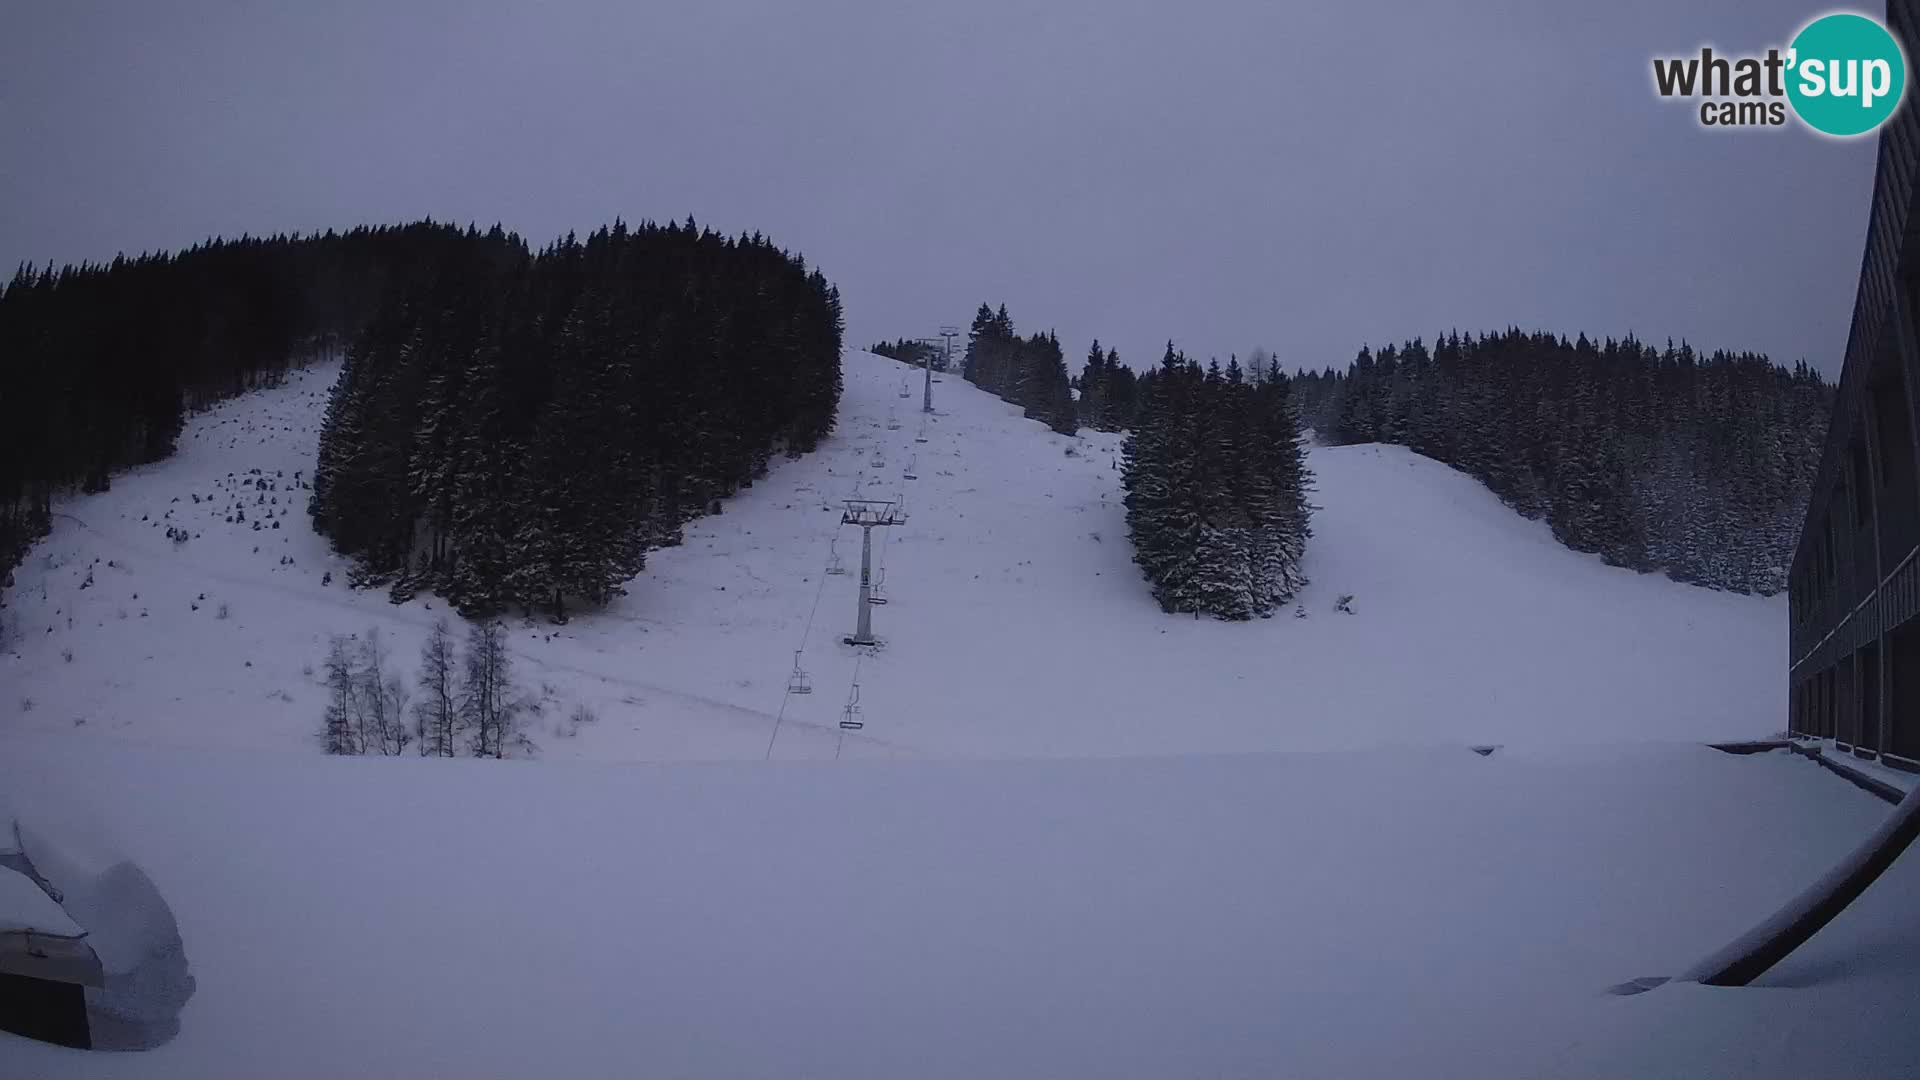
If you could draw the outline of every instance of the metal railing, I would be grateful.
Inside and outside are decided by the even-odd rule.
[[[1920,550],[1917,545],[1875,587],[1816,642],[1790,663],[1790,682],[1805,669],[1808,674],[1820,671],[1872,640],[1902,625],[1920,613]]]

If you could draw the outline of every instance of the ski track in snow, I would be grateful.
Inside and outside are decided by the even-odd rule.
[[[874,537],[890,603],[874,612],[885,648],[859,668],[866,730],[843,738],[846,756],[1011,757],[1350,749],[1382,745],[1665,740],[1767,736],[1783,727],[1785,601],[1722,594],[1605,566],[1555,543],[1545,525],[1520,519],[1471,478],[1396,446],[1317,449],[1309,456],[1318,488],[1302,610],[1245,625],[1159,613],[1130,558],[1119,487],[1119,435],[1060,436],[950,374],[936,388],[936,416],[922,418],[916,373],[888,359],[850,351],[838,430],[814,455],[775,462],[769,475],[687,529],[683,546],[653,552],[625,598],[566,624],[510,619],[519,684],[545,703],[529,730],[544,756],[614,761],[761,757],[811,608],[821,600],[802,658],[816,692],[788,700],[774,757],[831,756],[857,655],[838,640],[852,629],[861,532],[838,524],[842,498],[904,498],[909,521]],[[348,568],[311,529],[293,473],[311,478],[314,442],[335,368],[321,365],[190,419],[175,457],[117,478],[110,492],[62,500],[52,534],[29,554],[8,597],[2,729],[108,735],[140,742],[311,752],[325,697],[315,677],[329,635],[380,627],[398,666],[411,673],[426,629],[446,606],[427,593],[401,606],[345,586]],[[224,521],[235,494],[217,485],[257,468],[278,481],[278,530]],[[850,573],[820,580],[833,538]],[[574,734],[565,716],[580,703],[601,718]],[[162,535],[169,524],[201,533],[179,548]],[[1353,616],[1332,610],[1343,593],[1355,594]]]

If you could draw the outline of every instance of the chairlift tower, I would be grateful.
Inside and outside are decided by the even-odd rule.
[[[954,338],[960,333],[959,328],[954,326],[941,326],[940,335],[944,342],[944,370],[952,371],[952,355]],[[923,413],[931,414],[933,410],[931,402],[931,357],[930,350],[926,362]]]
[[[878,644],[871,631],[872,585],[871,562],[872,545],[871,538],[873,528],[894,526],[902,523],[906,516],[898,503],[888,500],[847,499],[841,523],[857,525],[863,528],[862,557],[856,632],[842,640],[847,644],[857,646],[874,646]]]

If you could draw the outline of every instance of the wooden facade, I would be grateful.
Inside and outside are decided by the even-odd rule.
[[[1797,736],[1833,739],[1845,750],[1898,767],[1920,770],[1920,505],[1920,296],[1920,218],[1914,206],[1920,164],[1920,114],[1909,100],[1880,131],[1877,165],[1860,280],[1834,411],[1790,576],[1790,729]],[[1887,24],[1902,42],[1920,41],[1920,0],[1888,0]]]

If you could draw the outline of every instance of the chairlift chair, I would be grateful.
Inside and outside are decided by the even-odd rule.
[[[871,585],[869,591],[869,604],[874,605],[884,605],[889,602],[884,593],[886,571],[882,566],[876,579]]]
[[[837,551],[837,535],[830,540],[829,560],[825,572],[830,575],[844,575],[848,572],[843,561]]]
[[[849,700],[843,711],[843,715],[838,726],[843,730],[861,730],[864,726],[861,707],[858,703],[859,699],[859,685],[854,682]]]
[[[793,694],[809,695],[813,692],[808,674],[801,666],[800,662],[801,652],[795,651],[793,669],[789,679],[788,693]]]

